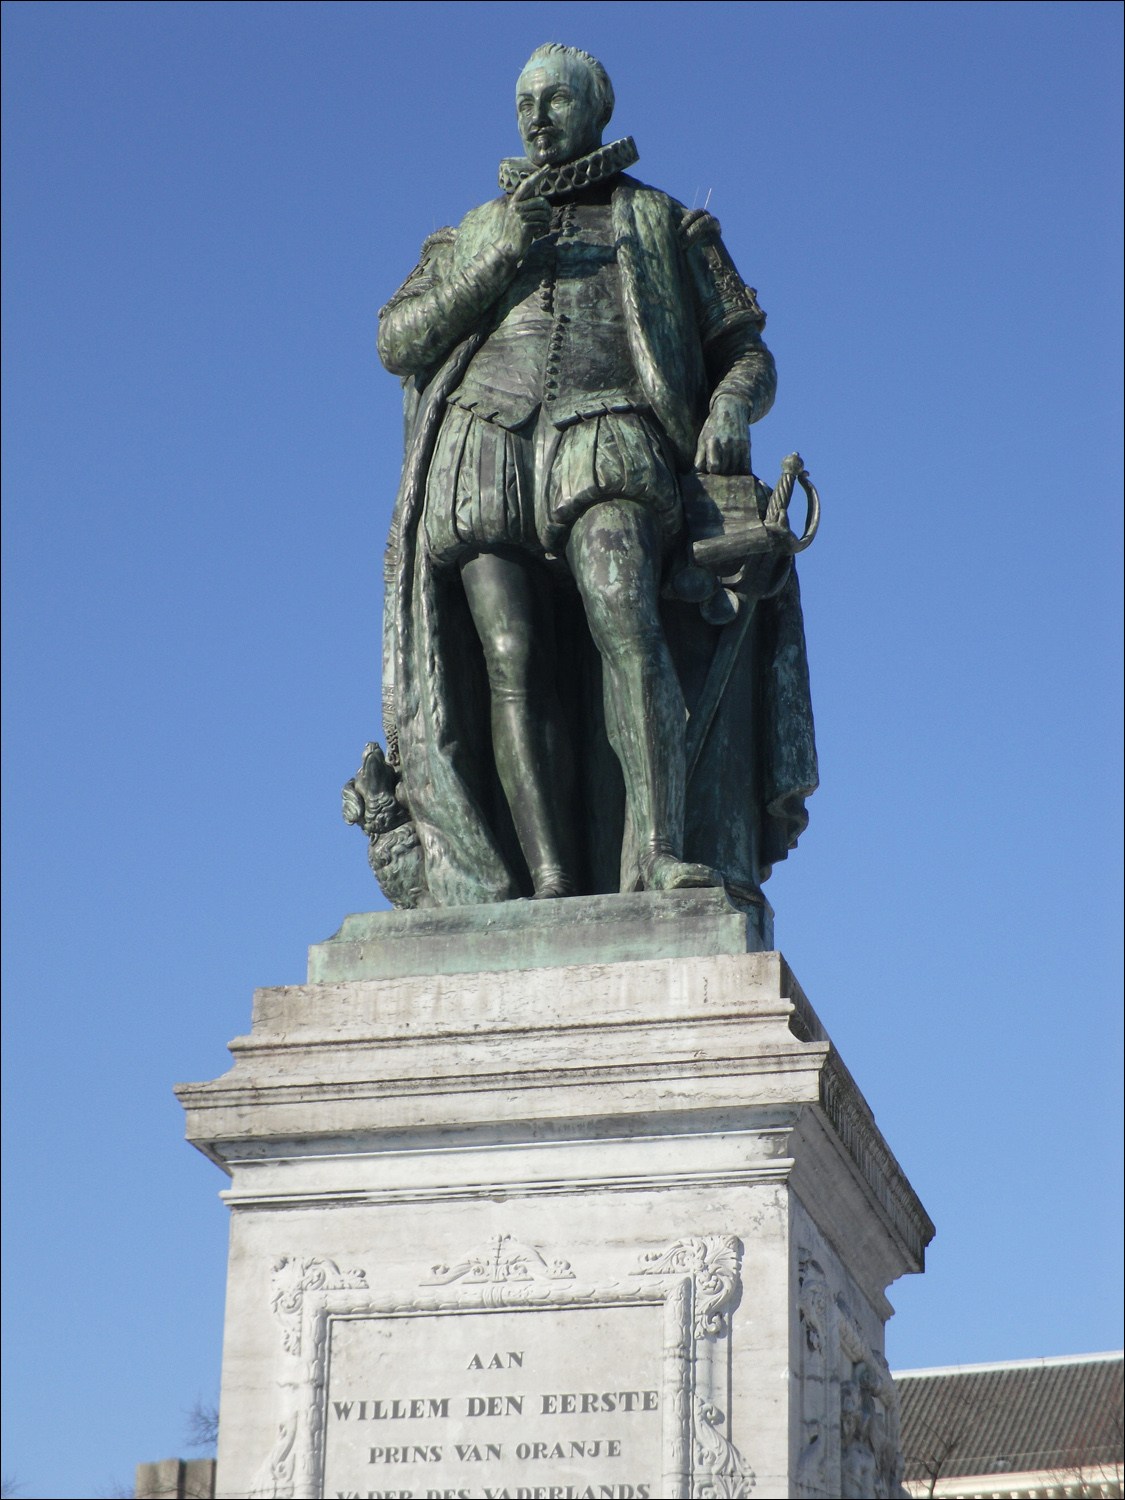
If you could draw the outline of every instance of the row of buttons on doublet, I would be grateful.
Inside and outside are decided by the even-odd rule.
[[[570,322],[566,314],[560,314],[556,320],[549,343],[545,374],[545,401],[551,402],[557,397],[559,360],[565,336],[565,325]]]
[[[570,321],[565,314],[560,314],[556,320],[549,344],[545,373],[544,398],[549,404],[556,399],[558,390],[558,362],[565,336],[564,325]],[[569,237],[578,231],[573,204],[566,204],[558,213],[557,233],[559,238]],[[554,306],[554,274],[545,274],[540,283],[540,299],[543,310],[552,314]]]

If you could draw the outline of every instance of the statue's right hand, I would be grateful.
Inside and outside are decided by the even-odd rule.
[[[521,259],[526,255],[534,239],[545,234],[549,230],[551,209],[546,199],[538,195],[538,189],[549,169],[543,168],[523,180],[507,202],[498,240],[499,246]]]

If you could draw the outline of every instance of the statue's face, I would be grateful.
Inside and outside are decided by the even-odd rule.
[[[527,157],[534,166],[557,165],[584,155],[601,144],[599,110],[589,73],[585,66],[562,55],[536,61],[519,76],[516,95],[518,126]]]

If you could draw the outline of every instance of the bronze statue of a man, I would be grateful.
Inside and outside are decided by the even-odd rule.
[[[345,796],[345,814],[371,834],[373,866],[396,905],[449,905],[605,891],[724,885],[741,903],[762,904],[759,882],[805,826],[803,799],[817,783],[799,603],[791,567],[752,631],[725,619],[738,604],[737,583],[700,612],[698,596],[668,586],[674,573],[688,578],[682,486],[689,474],[750,475],[749,425],[770,410],[776,385],[774,362],[761,337],[765,318],[724,248],[716,220],[625,174],[637,157],[631,138],[601,144],[615,101],[603,66],[583,51],[554,44],[536,49],[517,80],[517,118],[526,156],[501,163],[502,195],[425,241],[419,265],[380,314],[379,355],[406,387],[406,460],[387,553],[384,658],[385,759],[375,745]],[[687,783],[690,714],[708,699],[707,746],[694,746],[692,787]]]

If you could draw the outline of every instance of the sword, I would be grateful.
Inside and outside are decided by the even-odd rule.
[[[690,716],[685,738],[686,782],[691,781],[759,602],[780,592],[791,572],[793,557],[812,543],[820,523],[820,500],[798,453],[784,459],[781,478],[770,495],[763,517],[758,511],[758,480],[753,476],[689,475],[682,485],[691,564],[671,581],[670,592],[677,597],[696,600],[704,609],[721,592],[715,569],[724,568],[722,592],[734,613],[722,630],[696,707]],[[809,502],[802,536],[798,537],[788,526],[788,510],[795,483],[799,483]],[[711,586],[707,598],[700,598],[701,578],[709,573]]]

